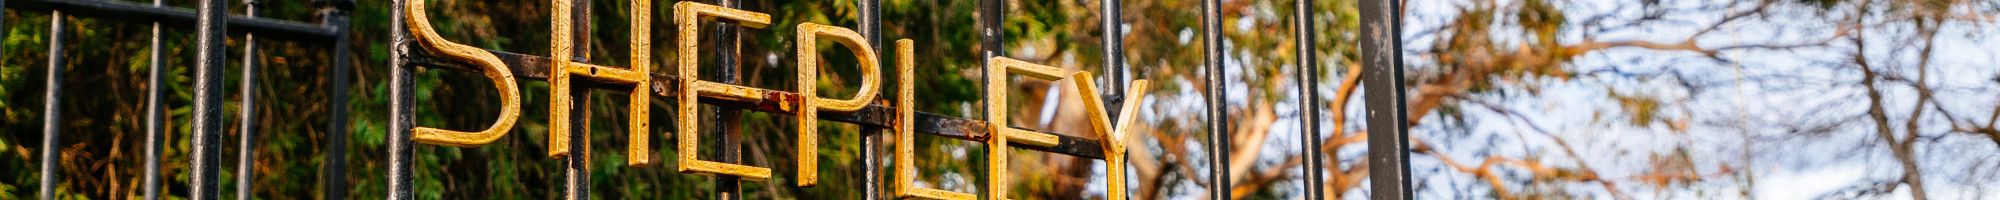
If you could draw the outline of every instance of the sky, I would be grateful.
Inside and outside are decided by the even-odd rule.
[[[1856,187],[1869,187],[1901,176],[1902,170],[1865,118],[1868,104],[1860,73],[1851,65],[1828,64],[1848,61],[1853,47],[1843,40],[1826,48],[1791,50],[1734,50],[1721,53],[1722,62],[1690,53],[1635,49],[1613,49],[1583,55],[1563,66],[1572,71],[1615,71],[1567,80],[1546,79],[1526,80],[1512,87],[1535,87],[1538,94],[1475,98],[1494,102],[1494,109],[1467,104],[1465,124],[1427,123],[1411,128],[1412,135],[1436,139],[1440,150],[1466,163],[1486,155],[1545,156],[1542,164],[1573,168],[1580,160],[1614,183],[1628,196],[1640,199],[1815,199],[1830,197],[1911,199],[1907,185],[1875,196],[1850,196]],[[1952,23],[1941,32],[1930,74],[1939,99],[1938,110],[1950,111],[1956,116],[1987,116],[2000,100],[2000,54],[1993,50],[2000,42],[1986,38],[2000,32],[1980,24]],[[1918,123],[1924,127],[1916,152],[1931,199],[2000,199],[2000,171],[2000,157],[2000,148],[1982,136],[1945,133],[1949,123],[1930,113]],[[1811,9],[1782,8],[1766,16],[1730,24],[1698,39],[1703,47],[1766,43],[1781,44],[1810,42],[1834,35],[1825,17],[1835,15]],[[1413,32],[1447,24],[1468,1],[1410,1],[1404,24],[1405,61],[1416,71],[1436,65],[1416,49],[1431,47],[1439,35]],[[1412,169],[1419,199],[1485,198],[1492,190],[1470,174],[1447,170],[1433,156],[1413,155]],[[1680,12],[1665,17],[1675,23],[1653,23],[1617,31],[1588,31],[1599,40],[1632,39],[1673,42],[1687,37],[1731,12],[1745,10],[1750,5],[1741,5],[1718,12]],[[1916,52],[1879,48],[1915,42],[1905,27],[1868,29],[1865,54],[1881,66],[1913,66]],[[1700,174],[1716,174],[1681,186],[1656,187],[1634,179],[1656,165],[1652,156],[1685,153]],[[1661,117],[1688,119],[1687,127],[1678,129],[1664,125],[1634,126],[1608,92],[1668,99]],[[1275,106],[1280,117],[1269,138],[1266,161],[1298,150],[1297,99],[1290,96]],[[1179,87],[1182,91],[1156,91],[1180,95],[1148,100],[1147,121],[1169,120],[1165,115],[1198,114],[1204,109],[1194,87]],[[1558,1],[1558,6],[1574,19],[1616,11],[1611,20],[1630,20],[1642,14],[1636,9],[1615,9],[1638,1]],[[1907,117],[1916,92],[1908,87],[1884,86],[1890,120],[1900,122]],[[1558,190],[1597,199],[1610,198],[1604,188],[1596,183],[1563,184]],[[1683,9],[1724,5],[1730,1],[1668,1],[1663,6]],[[1231,102],[1247,100],[1249,88],[1238,82],[1229,89]],[[1563,155],[1551,138],[1560,138],[1575,146],[1579,157]],[[1322,94],[1331,94],[1340,72],[1322,77]],[[1360,97],[1348,105],[1348,119],[1363,119]],[[1570,29],[1560,36],[1566,43],[1582,40],[1586,31]],[[1235,65],[1252,54],[1233,51],[1224,65]],[[1341,150],[1344,157],[1357,157],[1368,150],[1357,146]],[[1798,133],[1815,125],[1835,128],[1817,133]],[[1282,190],[1295,193],[1300,187],[1293,181]],[[1682,79],[1662,78],[1652,74],[1679,74]],[[1897,73],[1914,74],[1911,67],[1902,67]],[[1246,73],[1236,68],[1226,68],[1231,75]],[[1363,126],[1359,121],[1349,124],[1351,130]],[[1520,116],[1510,116],[1493,110],[1506,110]],[[1297,94],[1288,83],[1284,93]],[[1193,198],[1196,194],[1183,194],[1175,198]],[[1195,84],[1184,80],[1165,84]],[[1520,190],[1518,181],[1509,190]],[[1347,194],[1366,194],[1358,189]]]
[[[1568,168],[1584,163],[1615,184],[1618,191],[1636,199],[1812,199],[1851,197],[1870,199],[1911,199],[1907,185],[1877,185],[1901,176],[1902,168],[1876,135],[1873,122],[1866,119],[1868,101],[1858,68],[1847,64],[1853,47],[1843,39],[1826,47],[1789,50],[1724,50],[1716,60],[1692,53],[1629,48],[1598,51],[1579,56],[1562,67],[1575,72],[1599,72],[1568,80],[1544,78],[1523,80],[1505,87],[1540,91],[1529,95],[1472,97],[1492,104],[1464,103],[1465,123],[1446,123],[1435,115],[1410,130],[1460,162],[1476,164],[1482,156],[1541,157],[1540,164]],[[1988,24],[1951,23],[1941,32],[1929,74],[1938,93],[1938,108],[1959,116],[1991,116],[2000,99],[2000,66],[2000,43],[1985,36],[2000,34]],[[1934,113],[1922,117],[1917,155],[1931,199],[2000,199],[2000,158],[2000,146],[1981,136],[1946,132],[1949,124]],[[1833,36],[1835,27],[1826,20],[1849,8],[1825,11],[1794,6],[1780,7],[1768,14],[1725,25],[1716,32],[1696,38],[1704,48],[1748,44],[1788,44],[1813,42]],[[1727,13],[1747,10],[1750,5],[1738,5],[1713,11],[1671,13],[1661,21],[1613,31],[1565,29],[1558,39],[1568,43],[1583,40],[1587,34],[1600,40],[1642,40],[1674,43],[1723,18]],[[1411,74],[1436,67],[1435,61],[1421,52],[1433,46],[1439,34],[1423,32],[1448,23],[1469,1],[1408,1],[1402,37]],[[1418,199],[1488,198],[1493,190],[1473,175],[1447,169],[1432,155],[1412,155],[1412,170]],[[1141,123],[1197,119],[1206,108],[1194,82],[1179,79],[1154,82],[1175,85],[1176,91],[1156,91],[1142,103]],[[1895,74],[1914,74],[1915,51],[1880,48],[1913,43],[1905,27],[1886,27],[1864,30],[1866,55]],[[1297,96],[1285,96],[1274,107],[1278,118],[1258,166],[1272,166],[1286,154],[1300,151]],[[1610,22],[1634,20],[1642,11],[1618,7],[1640,4],[1640,0],[1556,1],[1575,26],[1585,17],[1611,13]],[[1662,155],[1686,155],[1703,179],[1660,187],[1636,178],[1655,169]],[[1682,128],[1663,123],[1634,125],[1613,94],[1654,97],[1668,102],[1659,109],[1663,118],[1685,120]],[[1907,118],[1916,92],[1905,85],[1884,86],[1888,117],[1898,123]],[[1609,199],[1609,192],[1597,183],[1560,184],[1555,190],[1592,199]],[[1226,97],[1231,105],[1248,105],[1255,88],[1234,81]],[[1347,105],[1348,130],[1360,130],[1365,118],[1360,96]],[[1728,5],[1726,0],[1663,1],[1662,7],[1688,9]],[[1320,94],[1332,95],[1344,70],[1324,67]],[[1230,51],[1224,66],[1241,66],[1245,60],[1269,60],[1259,53]],[[1518,168],[1500,167],[1509,181],[1508,190],[1518,192],[1526,180]],[[1858,187],[1897,186],[1886,194],[1854,196]],[[1096,166],[1088,193],[1101,194],[1103,166]],[[1369,150],[1358,144],[1339,150],[1343,158],[1358,158]],[[1195,30],[1180,30],[1178,43],[1197,43]],[[1280,191],[1296,195],[1301,186],[1296,181],[1279,183]],[[1572,145],[1579,155],[1569,157],[1555,143],[1558,138]],[[1366,199],[1365,186],[1345,192],[1350,199]],[[1278,94],[1299,94],[1292,83],[1284,83]],[[1229,76],[1245,75],[1244,67],[1224,67]],[[1229,19],[1248,22],[1268,17],[1252,14]],[[1193,184],[1168,185],[1184,191],[1202,190]],[[1502,26],[1494,34],[1504,36],[1520,29]],[[1199,198],[1201,194],[1168,194],[1175,199]],[[1035,108],[1052,115],[1055,106]],[[1254,13],[1274,13],[1265,5]],[[1338,66],[1332,58],[1321,66]],[[1977,16],[1994,17],[1993,13],[1973,13]],[[1826,130],[1806,131],[1816,127],[1832,127]],[[1175,123],[1195,127],[1200,123]],[[1892,131],[1904,131],[1900,123]]]
[[[1544,91],[1538,95],[1495,100],[1504,108],[1526,116],[1513,119],[1498,113],[1466,108],[1475,122],[1469,125],[1474,138],[1489,137],[1497,143],[1470,139],[1442,146],[1458,158],[1488,154],[1511,155],[1548,154],[1560,157],[1546,137],[1532,136],[1541,130],[1575,144],[1582,158],[1558,158],[1543,161],[1556,166],[1582,159],[1608,178],[1642,173],[1649,164],[1647,153],[1688,151],[1703,174],[1730,166],[1755,179],[1747,182],[1736,177],[1717,176],[1682,187],[1657,188],[1623,181],[1620,188],[1633,197],[1675,199],[1735,199],[1748,183],[1751,196],[1758,199],[1816,199],[1847,187],[1898,177],[1902,171],[1872,132],[1872,122],[1862,121],[1819,136],[1801,136],[1782,128],[1849,116],[1866,116],[1865,89],[1857,85],[1860,75],[1852,66],[1825,66],[1819,63],[1845,61],[1852,46],[1836,45],[1835,50],[1765,51],[1727,51],[1721,56],[1733,62],[1717,62],[1690,54],[1638,49],[1617,49],[1584,55],[1564,67],[1580,71],[1607,69],[1637,73],[1660,72],[1684,74],[1691,84],[1708,86],[1696,93],[1681,89],[1683,82],[1665,78],[1639,79],[1618,75],[1600,75],[1568,80],[1527,80]],[[1933,85],[1940,88],[1941,109],[1978,117],[1989,114],[2000,94],[1994,87],[1996,42],[1983,38],[2000,32],[1967,24],[1949,24],[1938,39]],[[1945,199],[2000,199],[2000,191],[1985,185],[2000,183],[1990,172],[1963,172],[2000,164],[1994,145],[1985,138],[1963,134],[1943,134],[1944,120],[1925,119],[1925,136],[1940,139],[1919,143],[1918,152],[1931,197]],[[1734,24],[1702,38],[1702,46],[1810,41],[1831,35],[1831,26],[1819,21],[1827,14],[1804,10],[1781,10],[1766,18]],[[1662,108],[1669,116],[1692,118],[1696,122],[1686,131],[1594,120],[1594,116],[1607,115],[1616,120],[1620,107],[1607,97],[1606,90],[1688,100]],[[1666,17],[1684,22],[1656,24],[1624,31],[1595,32],[1600,40],[1635,39],[1670,42],[1684,38],[1706,25],[1721,19],[1723,12],[1675,14]],[[1433,27],[1445,22],[1463,2],[1412,1],[1406,27]],[[1483,185],[1466,173],[1434,173],[1413,169],[1417,178],[1441,188]],[[1572,19],[1604,12],[1629,1],[1576,1],[1559,3]],[[1912,99],[1914,92],[1906,87],[1888,87],[1889,109],[1894,122],[1904,119]],[[1866,54],[1884,62],[1877,65],[1913,64],[1914,52],[1891,52],[1885,48],[1870,48]],[[1884,47],[1912,41],[1896,30],[1870,30],[1869,47]],[[1484,193],[1485,187],[1469,190],[1419,190],[1419,197],[1457,197],[1460,192]],[[1413,128],[1412,135],[1446,135],[1460,130],[1443,129],[1434,123]],[[1602,188],[1594,184],[1574,184],[1565,190],[1583,194],[1602,195]],[[1721,4],[1727,1],[1669,1],[1668,7],[1690,7]],[[1427,46],[1433,39],[1405,32],[1407,46]],[[1890,194],[1868,198],[1910,199],[1906,186]],[[1437,166],[1417,155],[1414,169]],[[1583,37],[1572,29],[1561,37],[1574,41]],[[1426,62],[1423,57],[1405,57],[1412,63]],[[1632,12],[1620,14],[1623,19],[1638,14]]]

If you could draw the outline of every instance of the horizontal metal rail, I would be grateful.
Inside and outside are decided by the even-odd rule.
[[[80,17],[136,22],[158,22],[164,27],[187,28],[195,27],[197,16],[196,10],[187,8],[163,7],[133,2],[102,0],[12,0],[4,6],[15,9],[44,11],[63,10],[64,14]],[[265,36],[297,41],[313,41],[317,40],[332,41],[340,32],[332,26],[272,19],[254,18],[230,15],[224,19],[229,34],[259,33]]]
[[[988,136],[988,122],[923,112],[915,112],[915,128],[917,132],[950,138],[972,141],[984,141]],[[792,113],[783,108],[797,103],[792,101],[803,99],[797,93],[780,91],[769,91],[759,100],[739,100],[702,97],[702,103],[719,106],[786,115]],[[857,124],[867,127],[885,128],[892,125],[894,109],[879,100],[857,111],[847,112],[821,111],[819,119]],[[547,80],[552,61],[549,57],[523,54],[487,49],[509,67],[516,78]],[[1048,147],[1029,145],[1015,146],[1020,148],[1093,159],[1104,159],[1104,153],[1100,141],[1070,135],[1050,133],[1059,136],[1059,145]],[[475,72],[481,70],[454,62],[435,59],[424,51],[409,51],[415,55],[407,58],[411,64],[460,71]],[[664,73],[653,73],[651,79],[651,90],[655,96],[676,96],[680,77]],[[586,87],[612,89],[630,86],[588,85],[586,80],[571,84],[582,84]],[[866,132],[863,134],[879,134],[879,132]],[[1015,129],[1033,130],[1019,127]]]

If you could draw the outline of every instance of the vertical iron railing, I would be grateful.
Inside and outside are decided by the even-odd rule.
[[[1127,81],[1132,80],[1127,75],[1124,57],[1123,37],[1122,4],[1121,0],[1100,0],[1100,7],[1099,14],[1101,19],[1102,47],[1105,51],[1103,56],[1104,62],[1103,70],[1108,74],[1106,78],[1109,86],[1100,90],[1109,92],[1104,94],[1107,108],[1122,108],[1127,86]],[[1119,116],[1119,112],[1108,112],[1109,117],[1115,120],[1126,116]],[[1093,80],[1077,80],[1081,81],[1095,81]]]
[[[995,67],[990,58],[1001,56],[1005,56],[1004,48],[1002,42],[1004,30],[1002,26],[1005,18],[1004,5],[1000,0],[980,0],[977,5],[976,16],[976,21],[979,33],[981,37],[979,48],[980,53],[978,59],[981,64],[981,69],[989,69]],[[1008,81],[1005,79],[993,79],[987,74],[988,70],[979,70],[979,85],[985,85],[993,81]],[[974,183],[993,183],[990,179],[994,179],[998,177],[991,177],[994,172],[986,172],[977,178]],[[986,121],[988,126],[1008,126],[1006,121],[995,121],[989,118],[980,119]],[[977,90],[984,101],[991,101],[991,94],[987,94],[986,90]],[[973,116],[991,116],[986,112],[1004,112],[991,110],[982,110],[980,114]],[[990,191],[985,195],[1005,195],[995,191]],[[1003,98],[1000,102],[979,102],[983,104],[1006,103]],[[996,162],[993,158],[985,158],[987,163]],[[982,199],[997,199],[999,198],[982,197]],[[988,188],[983,186],[979,188]]]
[[[720,43],[710,46],[720,55],[714,67],[716,74],[711,74],[707,77],[725,84],[738,84],[742,81],[739,69],[741,65],[740,41],[739,26],[727,21],[719,21],[715,24],[707,26],[705,35],[714,38],[705,41],[715,41]],[[733,109],[712,109],[713,114],[705,116],[710,120],[723,125],[712,128],[710,134],[718,137],[705,137],[713,139],[713,144],[717,144],[720,149],[714,152],[717,162],[737,164],[742,163],[742,151],[740,142],[744,141],[740,133],[741,111]],[[733,176],[717,176],[715,180],[716,199],[725,200],[742,199],[741,186],[741,178]],[[737,0],[713,0],[719,6],[729,8],[740,8],[741,3]],[[677,119],[679,123],[689,123],[693,121]],[[650,62],[634,60],[633,62]]]
[[[571,84],[571,97],[574,103],[569,115],[571,128],[569,151],[571,154],[565,157],[565,189],[566,199],[575,200],[586,200],[590,198],[590,160],[593,154],[590,149],[591,117],[592,91],[581,84]],[[566,31],[570,31],[571,41],[557,41],[570,43],[570,55],[552,55],[555,56],[570,56],[570,62],[579,63],[590,63],[589,55],[593,48],[590,44],[592,38],[592,0],[570,0],[569,22],[553,22],[557,23],[570,23],[570,28]]]
[[[332,74],[328,103],[330,107],[326,131],[323,162],[320,180],[324,199],[346,199],[347,191],[346,187],[345,160],[349,136],[347,115],[348,111],[348,93],[351,65],[349,15],[354,6],[353,0],[316,0],[315,4],[320,7],[321,25],[331,28],[333,41],[332,65],[329,70]]]
[[[879,183],[882,179],[877,169],[882,165],[878,162],[879,154],[878,149],[880,136],[885,130],[879,127],[865,127],[860,131],[862,135],[858,137],[861,148],[863,187],[863,199],[871,200],[880,199]],[[859,10],[858,17],[860,22],[858,31],[867,41],[869,48],[881,50],[885,48],[881,31],[881,19],[880,0],[858,0],[856,6]],[[895,66],[886,63],[890,60],[887,56],[883,56],[878,61],[878,66]],[[882,67],[879,71],[894,71],[898,73],[908,73],[896,70],[892,67]],[[897,85],[892,83],[886,85]],[[907,94],[895,94],[899,95],[909,95]],[[885,53],[885,55],[894,53]]]
[[[196,25],[197,30],[194,98],[192,126],[193,133],[191,145],[192,151],[191,156],[190,197],[194,199],[217,199],[217,194],[221,135],[223,123],[222,108],[220,104],[223,76],[222,72],[225,56],[223,47],[226,27],[221,21],[227,14],[227,3],[223,0],[200,0],[198,7]]]
[[[1379,200],[1390,200],[1409,199],[1411,195],[1410,187],[1408,130],[1402,65],[1400,35],[1400,7],[1397,0],[1360,0],[1359,4],[1361,24],[1359,50],[1364,68],[1362,72],[1367,122],[1367,129],[1371,135],[1367,140],[1372,198]]]
[[[60,135],[60,103],[61,79],[64,56],[62,49],[64,41],[63,33],[64,25],[63,15],[61,11],[53,11],[50,18],[51,19],[48,55],[49,68],[47,68],[44,100],[43,117],[44,123],[40,171],[41,171],[39,191],[42,199],[51,199],[56,198],[54,193],[55,181],[55,163],[59,160],[56,156],[59,150],[58,143]]]
[[[1295,73],[1301,94],[1299,102],[1300,107],[1298,112],[1302,130],[1301,134],[1302,150],[1305,160],[1301,168],[1305,175],[1303,199],[1326,199],[1323,190],[1323,170],[1321,165],[1323,154],[1321,150],[1320,127],[1320,110],[1318,86],[1319,70],[1320,63],[1317,59],[1314,23],[1314,0],[1297,0],[1294,12],[1295,30],[1294,41],[1296,45],[1297,69]],[[1336,115],[1340,115],[1345,113],[1330,113]]]
[[[412,199],[412,178],[411,169],[413,153],[411,136],[413,108],[413,81],[411,65],[409,61],[411,42],[408,29],[403,26],[408,19],[404,12],[393,11],[405,8],[406,0],[391,0],[390,11],[391,18],[389,39],[390,45],[389,66],[390,88],[390,121],[386,139],[388,159],[388,175],[387,199],[403,200]]]
[[[238,161],[236,176],[237,191],[238,199],[247,200],[251,199],[252,182],[254,177],[254,150],[253,146],[254,138],[257,132],[255,128],[256,112],[255,106],[258,63],[256,58],[256,42],[254,34],[246,33],[242,41],[244,52],[240,85],[239,117]],[[248,18],[255,18],[258,0],[244,0],[245,12],[244,16]]]
[[[1201,27],[1203,34],[1204,61],[1202,65],[1205,73],[1204,80],[1206,92],[1204,96],[1208,123],[1207,147],[1206,151],[1209,161],[1209,173],[1210,199],[1230,199],[1232,191],[1229,166],[1230,134],[1227,116],[1228,106],[1224,98],[1227,94],[1227,78],[1224,66],[1224,49],[1222,41],[1220,0],[1202,0],[1202,8]]]
[[[162,67],[161,26],[159,22],[152,22],[151,27],[151,32],[148,50],[149,54],[148,83],[146,95],[146,114],[145,121],[146,137],[144,159],[144,199],[149,200],[158,200],[159,196],[160,157],[162,153],[164,138],[162,118],[164,108],[161,104],[162,93],[165,88],[162,82],[166,70]],[[152,7],[157,8],[163,7],[163,0],[153,0]]]
[[[167,7],[158,0],[148,4],[103,0],[27,0],[0,6],[10,9],[47,11],[51,12],[49,62],[43,112],[43,143],[41,151],[38,196],[44,199],[57,198],[55,188],[60,180],[55,166],[62,161],[60,143],[63,71],[67,64],[64,48],[69,39],[65,21],[69,18],[93,18],[151,23],[143,125],[146,132],[141,193],[145,199],[160,199],[162,153],[165,147],[165,107],[162,99],[167,77],[162,48],[164,27],[194,28],[196,35],[195,79],[190,162],[189,196],[195,199],[213,199],[218,197],[222,135],[224,123],[221,102],[225,38],[233,31],[245,34],[244,77],[239,129],[244,135],[239,142],[238,197],[251,198],[254,164],[252,136],[258,130],[254,127],[257,65],[253,33],[271,33],[279,38],[307,41],[329,41],[336,47],[332,57],[336,59],[330,69],[336,75],[330,101],[334,110],[330,119],[329,132],[346,133],[346,95],[348,66],[346,15],[353,5],[348,0],[332,0],[321,4],[323,21],[319,25],[254,18],[256,1],[245,1],[250,7],[243,17],[228,16],[226,0],[203,0],[194,9]],[[328,194],[345,194],[344,181],[326,181]],[[343,157],[344,146],[325,150],[331,158]],[[326,173],[322,179],[338,179],[346,175],[337,169]],[[345,133],[327,138],[344,145]],[[345,197],[328,195],[328,199],[340,199]],[[331,163],[338,164],[338,159],[329,159]],[[228,25],[242,28],[228,30]]]

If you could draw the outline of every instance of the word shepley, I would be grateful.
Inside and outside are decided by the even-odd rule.
[[[818,112],[854,112],[869,106],[881,92],[880,57],[861,35],[849,28],[809,23],[796,25],[796,102],[779,107],[797,120],[796,183],[804,188],[817,185]],[[573,26],[570,0],[553,0],[551,56],[548,152],[548,157],[569,157],[573,79],[582,78],[594,83],[630,86],[626,159],[629,166],[641,167],[651,165],[649,122],[654,77],[651,54],[651,1],[631,1],[630,67],[620,68],[572,61]],[[1106,163],[1107,199],[1125,199],[1125,145],[1135,117],[1124,117],[1114,122],[1109,119],[1090,72],[1064,73],[1062,69],[1003,57],[990,57],[985,73],[989,81],[984,84],[988,135],[985,139],[988,181],[983,189],[989,199],[1005,199],[1009,142],[1044,147],[1059,145],[1059,135],[1007,127],[1007,77],[1017,75],[1044,80],[1074,79],[1074,89],[1083,100],[1095,136],[1101,141]],[[673,5],[677,61],[669,72],[678,78],[670,88],[677,103],[673,112],[677,137],[676,169],[683,173],[740,177],[753,180],[767,180],[773,175],[770,168],[697,159],[700,123],[696,110],[700,97],[736,100],[764,100],[767,89],[699,80],[697,29],[702,22],[724,21],[746,28],[763,28],[771,22],[768,14],[692,2],[680,2]],[[409,1],[403,11],[410,18],[406,24],[417,43],[432,53],[473,65],[492,81],[502,99],[498,120],[484,130],[467,132],[425,127],[412,128],[414,142],[461,147],[473,147],[491,143],[511,130],[521,114],[519,89],[509,67],[490,51],[445,40],[433,30],[424,11],[425,1]],[[894,136],[893,193],[898,198],[975,199],[977,195],[914,186],[913,94],[914,42],[907,39],[895,40],[896,98],[893,103],[894,121],[890,124]],[[860,89],[851,98],[824,98],[815,93],[821,55],[816,49],[821,41],[830,41],[850,50],[861,73]],[[1128,90],[1131,94],[1117,111],[1120,116],[1134,116],[1150,82],[1136,79]]]

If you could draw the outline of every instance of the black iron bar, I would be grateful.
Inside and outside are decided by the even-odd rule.
[[[706,26],[702,41],[713,41],[715,44],[703,45],[713,48],[720,55],[712,68],[716,70],[706,77],[726,84],[739,84],[741,80],[740,67],[741,61],[739,26],[727,21],[717,21]],[[706,143],[719,145],[717,151],[708,151],[714,155],[717,162],[739,164],[743,162],[742,158],[741,111],[734,109],[708,109],[705,121],[721,125],[710,129],[709,135],[714,135],[718,137],[704,137]],[[741,184],[741,177],[731,176],[716,176],[714,199],[725,200],[742,199]],[[738,0],[714,0],[718,6],[730,8],[741,8]],[[688,120],[678,123],[695,123],[698,121]]]
[[[168,27],[196,27],[199,20],[198,11],[185,8],[163,7],[132,2],[107,0],[17,0],[18,3],[5,5],[10,8],[34,10],[64,10],[67,14],[83,17],[124,21],[148,21],[162,23]],[[260,19],[226,15],[218,17],[220,22],[236,28],[225,30],[232,34],[252,32],[265,33],[269,36],[293,41],[323,41],[337,34],[332,28],[320,25],[273,19]]]
[[[1203,16],[1202,21],[1204,60],[1206,95],[1207,118],[1209,122],[1207,140],[1209,145],[1207,151],[1210,167],[1210,199],[1224,200],[1230,199],[1232,190],[1228,166],[1230,145],[1229,130],[1227,115],[1228,105],[1223,97],[1227,95],[1226,87],[1227,85],[1224,67],[1221,24],[1221,11],[1219,0],[1203,0],[1202,5]]]
[[[64,26],[63,13],[59,11],[51,13],[50,37],[49,41],[47,79],[46,78],[43,114],[43,136],[41,154],[39,191],[41,199],[47,200],[57,198],[54,190],[56,183],[56,176],[55,163],[59,161],[58,155],[61,119],[60,121],[60,98],[62,69],[65,54],[62,50],[64,41],[63,32]]]
[[[566,199],[577,200],[585,200],[590,199],[590,160],[593,155],[590,149],[590,139],[592,91],[572,84],[571,94],[574,104],[569,115],[571,121],[570,150],[571,154],[565,158],[565,189]],[[572,39],[570,43],[572,55],[554,55],[557,56],[571,56],[571,62],[586,63],[590,61],[591,44],[592,0],[572,0],[570,4],[570,28]]]
[[[227,15],[227,4],[222,0],[204,0],[199,3],[197,26],[195,94],[194,98],[192,126],[193,132],[191,147],[193,151],[191,156],[192,162],[190,181],[190,198],[202,200],[213,199],[217,197],[221,132],[223,124],[222,108],[219,101],[222,95],[222,75],[223,64],[226,60],[223,43],[225,38],[226,24],[222,23],[223,17]]]
[[[1100,88],[1100,91],[1107,91],[1104,95],[1105,104],[1109,109],[1122,108],[1125,96],[1126,82],[1132,79],[1126,75],[1127,68],[1124,64],[1124,54],[1122,24],[1122,2],[1118,0],[1101,0],[1101,7],[1100,12],[1103,42],[1105,64],[1102,69],[1106,71],[1109,88]],[[1118,112],[1107,112],[1110,118],[1117,119],[1121,117]],[[1093,80],[1077,80],[1081,81],[1095,81]]]
[[[258,64],[257,64],[255,34],[246,33],[242,39],[244,51],[240,85],[239,118],[238,164],[236,176],[237,180],[238,199],[245,200],[252,199],[251,194],[254,177],[254,137],[257,132],[255,128],[256,106],[255,102]],[[245,17],[255,19],[257,0],[244,0],[245,10]]]
[[[877,149],[880,145],[879,138],[884,129],[880,127],[864,127],[861,131],[860,142],[861,150],[863,185],[863,199],[871,200],[880,198],[881,175],[878,170],[882,164],[878,162],[879,154]],[[861,0],[857,1],[859,24],[859,33],[868,40],[869,46],[879,52],[884,52],[883,43],[884,39],[881,34],[882,25],[881,19],[880,0]],[[901,59],[887,56],[881,56],[876,66],[894,66],[885,64],[889,59]],[[906,73],[898,71],[893,67],[883,67],[877,71],[891,71],[895,73]]]
[[[1364,67],[1362,74],[1367,113],[1367,129],[1371,135],[1368,139],[1371,197],[1378,200],[1394,200],[1409,199],[1411,195],[1409,165],[1408,126],[1406,112],[1407,106],[1404,100],[1406,93],[1402,80],[1403,72],[1400,56],[1401,46],[1399,38],[1400,30],[1400,14],[1395,0],[1358,0],[1361,16],[1360,52]]]
[[[1298,88],[1301,92],[1299,100],[1300,108],[1298,112],[1302,128],[1301,139],[1303,146],[1301,153],[1305,158],[1302,168],[1305,173],[1304,190],[1304,199],[1325,199],[1322,186],[1325,180],[1323,176],[1321,143],[1320,138],[1320,110],[1318,86],[1319,70],[1320,63],[1317,59],[1313,11],[1314,13],[1314,0],[1297,0],[1294,13],[1296,53],[1298,58],[1297,64]],[[1330,113],[1337,115],[1345,113]]]
[[[390,47],[389,75],[390,79],[390,123],[386,140],[389,163],[388,172],[388,199],[402,200],[413,199],[411,188],[412,143],[410,133],[412,126],[413,82],[409,60],[411,43],[405,23],[406,17],[402,12],[389,12],[391,16],[389,37]],[[405,0],[391,0],[390,8],[404,8]]]
[[[979,49],[981,53],[977,59],[981,64],[981,69],[989,69],[995,66],[990,62],[990,58],[1005,55],[1004,48],[1002,42],[1004,30],[1002,25],[1005,18],[1004,5],[1000,0],[979,0],[976,20],[981,38]],[[979,85],[984,85],[993,81],[1008,81],[1005,79],[994,80],[988,77],[987,70],[979,70]],[[991,183],[989,179],[998,178],[990,177],[993,172],[986,172],[974,179],[976,183]],[[1006,195],[996,191],[989,191],[985,199],[1001,199]],[[990,119],[982,119],[998,126],[1008,126],[1007,122],[1001,121],[995,122]],[[982,110],[977,116],[989,116],[986,112],[1004,112],[992,110]],[[983,90],[978,90],[982,99],[990,95]],[[1006,103],[1006,99],[1001,99],[1000,102],[979,102],[983,104]],[[996,162],[988,157],[985,162],[989,163]],[[917,124],[925,124],[919,120]]]
[[[320,180],[322,184],[323,199],[346,199],[346,192],[345,158],[348,141],[348,90],[351,65],[351,54],[349,47],[349,20],[348,15],[353,6],[353,2],[349,0],[316,1],[321,7],[322,25],[334,28],[336,35],[333,40],[333,63],[329,70],[332,74],[328,101],[330,106],[325,138],[323,164]]]
[[[591,154],[589,142],[590,110],[588,106],[591,99],[591,92],[587,90],[572,90],[571,97],[578,109],[574,109],[569,117],[571,121],[571,132],[568,139],[573,143],[569,147],[570,154],[564,158],[564,167],[565,185],[564,189],[565,199],[574,200],[589,200],[589,167]]]
[[[161,104],[162,92],[166,89],[162,82],[165,71],[161,62],[162,48],[160,39],[162,32],[160,22],[152,23],[149,47],[149,63],[146,99],[146,131],[144,171],[143,195],[146,200],[158,200],[160,168],[159,160],[162,152],[163,132],[161,122],[164,108]],[[162,0],[153,0],[153,7],[164,7]]]

